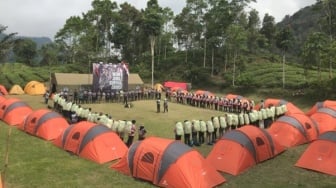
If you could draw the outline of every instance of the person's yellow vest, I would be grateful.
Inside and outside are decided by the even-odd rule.
[[[237,127],[239,123],[239,119],[238,115],[234,114],[232,114],[232,127],[236,127],[235,128]]]
[[[191,122],[188,120],[184,122],[183,125],[184,130],[184,134],[191,134],[192,131]]]
[[[111,127],[112,131],[117,132],[118,132],[119,122],[119,120],[115,120],[112,125],[112,129]]]
[[[177,122],[175,125],[175,131],[176,135],[182,136],[183,134],[184,136],[184,131],[183,126],[181,122]]]
[[[212,118],[214,128],[218,128],[217,129],[220,127],[220,123],[218,117],[219,116],[215,116],[214,118],[213,116],[213,120]]]
[[[239,113],[238,116],[239,121],[239,125],[244,125],[245,123],[244,118],[244,114],[243,113]]]
[[[264,120],[268,118],[267,114],[266,109],[264,109],[264,108],[260,110],[262,114],[262,119]]]
[[[113,121],[111,118],[107,118],[106,122],[106,126],[111,129],[112,129]]]
[[[207,129],[206,122],[202,120],[200,120],[200,132],[204,132],[203,133],[207,131]]]
[[[227,126],[226,118],[224,116],[220,116],[219,119],[221,129],[222,128],[226,128]]]
[[[198,120],[193,120],[193,124],[195,131],[199,132],[200,130],[200,121]]]
[[[227,126],[230,127],[233,125],[233,118],[232,114],[227,114],[227,119],[226,117],[227,122]]]
[[[117,131],[120,135],[121,134],[125,132],[125,130],[126,122],[122,120],[119,120],[119,125]]]
[[[249,125],[250,123],[249,115],[245,113],[244,116],[244,121],[245,125]]]
[[[207,131],[210,133],[214,132],[214,128],[213,124],[211,120],[208,120],[206,123],[207,127]]]

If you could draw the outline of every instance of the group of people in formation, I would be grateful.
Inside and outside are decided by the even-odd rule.
[[[62,89],[60,93],[65,99],[69,99],[78,104],[104,103],[122,103],[140,100],[150,100],[150,99],[154,100],[158,98],[160,96],[161,99],[161,92],[155,90],[150,88],[145,88],[141,89],[140,87],[127,91],[120,90],[102,91],[95,92],[90,89],[83,89],[71,91],[67,88]]]
[[[253,100],[234,98],[219,97],[219,96],[203,94],[196,94],[192,92],[185,93],[176,91],[178,92],[167,92],[166,95],[170,100],[170,101],[175,102],[180,104],[184,104],[196,107],[204,108],[214,110],[221,111],[225,112],[238,113],[242,112],[247,113],[252,111],[255,105],[254,101]]]
[[[108,114],[105,114],[101,112],[94,112],[89,108],[85,108],[75,102],[67,99],[60,93],[55,93],[53,96],[53,100],[54,104],[53,109],[63,115],[64,118],[68,120],[70,124],[74,124],[83,121],[87,121],[106,126],[116,133],[120,138],[120,139],[124,141],[127,135],[126,145],[129,147],[133,142],[136,132],[138,135],[138,140],[144,140],[147,132],[144,125],[140,125],[138,131],[137,129],[136,120],[113,120],[112,116]]]
[[[260,110],[253,110],[248,113],[241,113],[237,114],[233,113],[226,113],[221,116],[214,116],[207,120],[189,120],[179,121],[175,123],[174,133],[175,135],[175,140],[180,140],[184,139],[184,144],[191,146],[199,146],[203,144],[213,145],[218,139],[222,137],[225,132],[241,127],[245,125],[253,125],[262,128],[267,128],[278,118],[286,113],[287,109],[286,105],[281,105],[277,106],[271,105],[265,108],[261,100]]]

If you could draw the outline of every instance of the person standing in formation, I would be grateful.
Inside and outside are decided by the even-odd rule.
[[[168,101],[166,97],[164,100],[164,112],[168,112]]]
[[[157,106],[157,113],[160,113],[160,102],[161,102],[159,98],[158,98],[156,102]]]
[[[136,130],[136,120],[132,120],[130,125],[129,126],[128,135],[128,139],[126,145],[129,147],[132,145]]]
[[[138,140],[140,141],[145,139],[145,136],[147,132],[144,126],[145,125],[140,125],[138,133]]]
[[[174,130],[175,136],[175,140],[181,141],[182,135],[184,135],[183,124],[180,122],[176,122]]]

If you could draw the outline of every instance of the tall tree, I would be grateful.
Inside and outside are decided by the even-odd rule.
[[[34,64],[34,58],[36,57],[37,53],[37,46],[35,42],[30,39],[21,39],[16,41],[14,46],[13,51],[16,57],[18,62],[24,63],[28,65],[33,66]]]
[[[275,37],[276,31],[275,22],[275,18],[272,16],[268,14],[265,14],[263,20],[262,25],[262,29],[261,27],[260,33],[266,37],[267,41],[266,47],[269,47],[267,48],[272,49]]]
[[[248,32],[248,47],[250,52],[255,53],[258,47],[257,41],[258,41],[259,36],[260,24],[260,20],[259,15],[257,10],[254,9],[249,12],[247,28]]]
[[[309,35],[304,45],[303,51],[303,55],[305,59],[309,58],[309,60],[315,64],[318,68],[318,73],[319,81],[321,81],[322,80],[321,75],[322,60],[321,58],[326,49],[327,37],[324,33],[318,32],[314,32]]]
[[[232,78],[232,86],[235,86],[236,69],[237,61],[242,50],[246,50],[247,44],[246,45],[247,39],[247,34],[243,27],[237,24],[233,24],[229,26],[228,31],[228,44],[230,49],[233,53],[233,59]]]
[[[327,34],[329,37],[329,46],[333,46],[332,45],[336,36],[336,1],[334,0],[318,0],[318,3],[322,4],[322,12],[325,14],[322,14],[322,23],[323,29]],[[333,67],[332,65],[334,60],[331,55],[330,57],[329,55],[329,78],[332,78],[332,71]]]
[[[147,35],[149,37],[151,50],[152,64],[152,88],[154,85],[154,51],[156,42],[156,38],[160,35],[163,23],[162,12],[162,8],[158,5],[158,1],[156,0],[150,0],[147,2],[147,6],[144,12],[144,20],[143,27],[144,31]]]
[[[285,27],[276,35],[276,43],[277,47],[281,50],[282,54],[282,83],[284,89],[285,87],[285,71],[286,57],[286,53],[290,47],[293,39],[293,36],[291,30],[289,26]]]
[[[0,63],[3,62],[5,62],[7,59],[7,57],[15,42],[15,37],[17,33],[15,33],[5,34],[4,32],[7,28],[6,26],[0,25],[0,35],[4,35],[4,37],[0,37]]]

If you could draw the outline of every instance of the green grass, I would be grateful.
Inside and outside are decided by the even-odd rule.
[[[51,143],[27,134],[13,127],[11,137],[10,135],[9,160],[8,167],[6,173],[6,183],[7,187],[21,188],[29,187],[40,188],[49,187],[53,188],[66,187],[103,187],[115,187],[138,188],[155,187],[149,183],[123,175],[109,168],[113,162],[101,165],[95,163],[70,154],[58,148]],[[235,177],[225,173],[221,174],[227,179],[227,182],[219,187],[239,188],[243,187],[306,187],[310,188],[319,187],[336,187],[336,177],[331,176],[294,167],[295,163],[307,147],[307,145],[303,145],[295,148],[291,148],[275,158],[254,166],[244,173]],[[143,123],[148,131],[148,136],[157,136],[167,138],[174,138],[173,128],[176,121],[182,121],[186,119],[202,119],[206,120],[215,115],[222,114],[219,112],[170,103],[169,109],[169,113],[156,113],[156,109],[155,100],[134,102],[134,107],[130,109],[123,108],[121,104],[99,104],[89,105],[94,111],[107,113],[112,115],[114,119],[136,119],[138,124]],[[20,95],[11,97],[19,98],[26,102],[35,110],[45,107],[42,96],[38,96]],[[0,161],[4,164],[5,143],[9,126],[0,121],[0,143],[2,147],[0,150]],[[204,157],[211,151],[211,146],[204,145],[204,146],[196,148]],[[297,99],[293,103],[298,102],[301,109],[308,109],[313,102],[307,104],[306,101]],[[250,97],[257,100],[263,96],[251,95]]]

